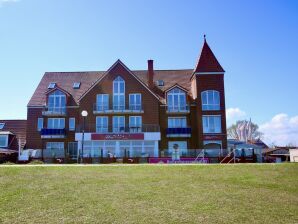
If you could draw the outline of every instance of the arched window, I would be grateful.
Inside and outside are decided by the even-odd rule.
[[[187,110],[186,105],[186,96],[185,92],[180,89],[176,87],[177,88],[174,88],[167,93],[167,98],[168,110],[169,112],[178,111],[183,111]]]
[[[113,82],[113,109],[116,110],[124,110],[125,108],[125,81],[121,78],[123,77],[118,76]]]
[[[220,110],[220,96],[218,91],[214,90],[208,90],[201,93],[202,110]]]
[[[55,90],[55,91],[49,94],[48,99],[48,111],[54,112],[57,113],[64,113],[66,109],[66,94],[59,90]]]

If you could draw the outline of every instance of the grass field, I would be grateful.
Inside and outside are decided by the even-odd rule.
[[[0,167],[0,223],[284,223],[298,223],[298,164],[276,164],[254,165],[156,165],[110,166],[70,166]]]

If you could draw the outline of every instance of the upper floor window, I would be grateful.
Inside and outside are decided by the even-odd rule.
[[[109,109],[109,95],[107,94],[98,94],[97,97],[96,110],[99,111],[104,111]]]
[[[201,93],[202,109],[203,110],[220,110],[220,99],[219,92],[214,90],[208,90]]]
[[[221,117],[220,115],[217,115],[213,116],[204,116],[202,117],[203,121],[203,133],[221,133]]]
[[[141,94],[129,94],[129,109],[132,110],[140,110],[142,109]]]
[[[125,117],[123,116],[114,116],[113,119],[113,132],[124,132],[125,130]]]
[[[52,93],[49,94],[48,99],[48,110],[53,112],[62,113],[60,112],[65,112],[66,104],[66,96],[62,91],[58,90],[57,90]]]
[[[8,135],[0,135],[0,147],[7,147],[8,143]]]
[[[107,133],[108,131],[108,117],[106,116],[100,116],[96,117],[96,132],[99,133]]]
[[[116,110],[124,110],[125,108],[125,82],[119,75],[113,82],[113,109]]]
[[[176,87],[177,88],[175,88],[171,90],[167,93],[167,97],[168,111],[183,111],[187,109],[186,106],[186,96],[185,92],[180,89]]]
[[[64,129],[65,127],[65,119],[63,118],[48,118],[48,124],[47,128],[50,129]]]
[[[69,129],[70,131],[74,131],[75,129],[75,119],[76,118],[73,117],[69,118]]]
[[[168,128],[185,128],[187,126],[186,117],[169,117],[168,120]]]
[[[142,126],[142,117],[140,116],[130,116],[129,119],[129,124],[130,132],[141,132]]]
[[[43,122],[44,122],[43,118],[38,118],[37,126],[37,130],[40,131],[41,131],[41,130],[43,127]]]

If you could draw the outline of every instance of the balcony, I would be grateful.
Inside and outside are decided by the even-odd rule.
[[[144,113],[144,111],[142,105],[129,105],[129,107],[127,108],[124,106],[116,106],[114,105],[111,107],[107,105],[95,104],[93,106],[93,113],[96,114],[120,114],[118,113],[122,114],[139,113]]]
[[[42,115],[47,116],[65,116],[67,115],[66,111],[66,107],[53,107],[47,106],[43,109],[42,114]]]
[[[178,128],[168,128],[166,129],[166,133],[167,137],[191,137],[191,128],[189,127],[183,127]]]
[[[170,106],[166,105],[166,112],[169,113],[184,114],[190,113],[190,109],[189,105],[177,106],[179,105],[175,106]]]
[[[53,138],[58,139],[59,137],[59,139],[67,137],[66,136],[66,130],[64,129],[56,129],[42,128],[40,132],[41,138],[45,139],[49,139]]]

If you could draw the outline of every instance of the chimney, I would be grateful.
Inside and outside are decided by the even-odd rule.
[[[154,76],[153,62],[154,61],[150,59],[149,61],[148,59],[148,74],[147,72],[148,84],[148,85],[151,90],[154,86],[154,80],[153,82]]]

